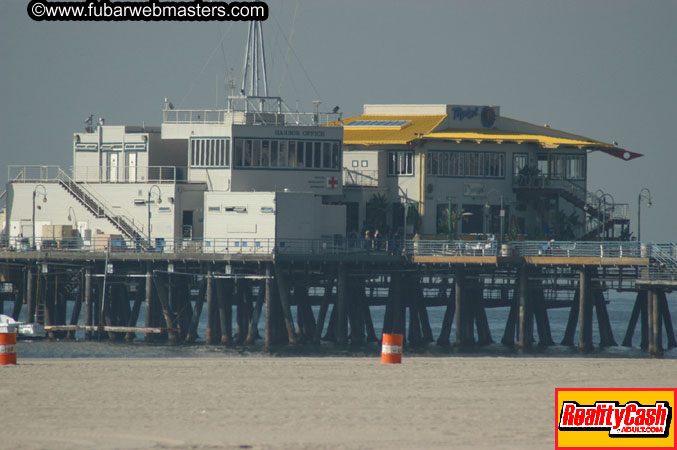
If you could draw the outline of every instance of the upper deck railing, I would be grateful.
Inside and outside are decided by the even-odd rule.
[[[254,111],[246,112],[226,110],[183,110],[165,109],[163,113],[163,123],[170,124],[224,124],[231,120],[233,124],[246,125],[268,125],[309,126],[328,125],[337,121],[340,117],[340,113],[322,112],[314,113],[285,111],[277,112],[262,112]]]
[[[187,181],[187,167],[167,166],[118,166],[112,167],[90,166],[77,166],[72,169],[72,178],[76,181],[82,181],[90,183],[174,183]]]
[[[187,181],[187,167],[167,166],[122,166],[112,167],[90,166],[78,166],[70,169],[70,178],[77,182],[100,183],[174,183]],[[66,172],[58,166],[45,166],[12,165],[8,167],[8,181],[21,183],[50,182],[56,181]]]
[[[648,258],[656,266],[667,266],[677,270],[672,264],[666,264],[667,251],[677,252],[677,244],[657,244],[630,242],[596,242],[582,241],[576,242],[554,241],[513,241],[502,250],[496,240],[474,241],[407,239],[386,239],[374,240],[337,238],[303,239],[282,239],[247,237],[223,238],[182,238],[172,239],[158,238],[149,246],[145,241],[122,236],[93,235],[88,239],[78,237],[54,239],[36,239],[36,249],[31,248],[32,239],[24,238],[4,239],[0,244],[3,249],[12,251],[53,250],[80,252],[95,252],[106,251],[131,253],[136,252],[196,254],[231,254],[236,253],[306,255],[364,254],[400,256],[495,256],[517,257],[610,258]]]

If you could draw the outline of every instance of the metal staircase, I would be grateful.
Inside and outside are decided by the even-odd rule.
[[[135,226],[134,221],[125,215],[117,214],[109,207],[85,188],[84,184],[76,182],[69,177],[63,170],[59,169],[57,179],[58,183],[86,208],[97,218],[105,218],[127,237],[135,241],[147,240],[147,236],[137,227]]]
[[[606,203],[602,196],[589,192],[584,188],[567,180],[548,178],[540,176],[519,177],[515,186],[515,190],[548,191],[559,196],[584,212],[585,224],[585,230],[578,240],[594,240],[604,236],[618,224],[626,230],[620,234],[629,237],[628,229],[629,225],[629,204],[615,203]]]
[[[677,244],[673,243],[669,244],[658,244],[652,243],[651,248],[651,258],[661,267],[669,270],[673,272],[677,272]]]

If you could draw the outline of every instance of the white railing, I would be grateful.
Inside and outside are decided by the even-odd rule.
[[[379,183],[378,170],[355,170],[344,168],[343,171],[343,186],[355,186],[378,187]]]
[[[400,238],[374,240],[334,238],[308,239],[280,239],[247,237],[225,238],[179,238],[173,239],[157,238],[150,244],[142,238],[105,235],[92,235],[88,240],[80,236],[51,239],[37,238],[33,249],[33,239],[24,237],[0,240],[0,251],[77,252],[143,254],[165,253],[185,256],[217,254],[272,255],[351,255],[359,258],[423,256],[475,256],[498,257],[499,247],[496,241],[407,240],[403,242]],[[670,277],[677,274],[677,255],[677,244],[652,244],[633,242],[511,241],[506,256],[516,257],[611,258],[651,258],[650,266],[640,263],[656,277],[664,275]]]
[[[223,110],[167,110],[163,110],[163,123],[185,123],[190,124],[194,123],[221,124],[225,122],[225,117],[231,111]]]
[[[405,244],[405,253],[409,255],[420,256],[497,256],[497,244],[495,240],[485,241],[455,241],[433,240],[407,240]]]
[[[109,167],[93,166],[77,166],[71,169],[72,173],[72,178],[79,182],[82,181],[92,183],[172,183],[182,182],[187,180],[187,167],[167,166],[113,166]]]
[[[163,110],[163,123],[172,124],[222,124],[226,122],[226,118],[230,116],[233,123],[242,124],[285,125],[308,126],[326,125],[339,119],[341,113],[320,112],[316,113],[296,112],[285,111],[279,112],[267,112],[249,111],[249,112],[225,110],[169,110]]]
[[[640,243],[636,242],[614,242],[604,241],[600,242],[584,241],[515,241],[510,243],[512,255],[517,256],[541,256],[574,257],[615,258],[635,258],[643,256]]]
[[[8,180],[11,182],[25,183],[40,182],[46,182],[55,181],[59,175],[60,167],[55,165],[8,165]]]

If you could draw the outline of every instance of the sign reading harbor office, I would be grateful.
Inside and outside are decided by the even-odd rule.
[[[323,137],[327,134],[322,130],[307,130],[289,129],[281,128],[273,130],[276,136],[293,136],[316,137]]]

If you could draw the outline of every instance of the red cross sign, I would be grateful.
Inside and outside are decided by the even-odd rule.
[[[333,175],[331,178],[327,178],[327,187],[334,189],[338,183],[338,181]]]

